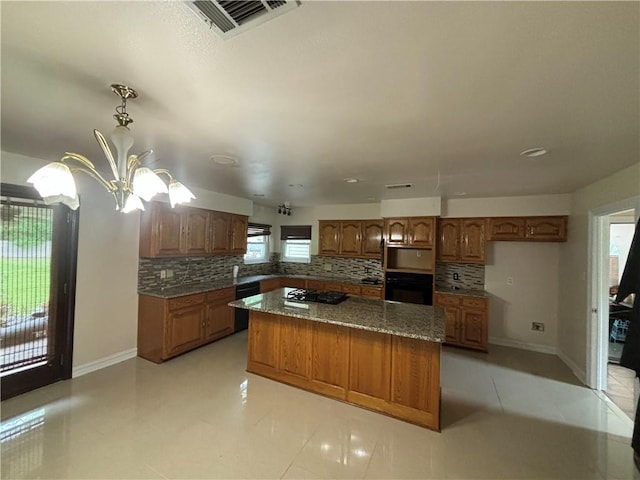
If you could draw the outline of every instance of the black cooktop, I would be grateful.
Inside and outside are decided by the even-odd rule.
[[[311,302],[330,304],[338,304],[348,298],[348,295],[342,292],[332,291],[320,291],[312,289],[295,289],[287,293],[286,297],[287,299]]]

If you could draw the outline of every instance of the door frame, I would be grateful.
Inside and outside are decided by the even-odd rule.
[[[587,347],[587,366],[586,377],[589,387],[598,390],[606,390],[607,384],[609,306],[608,301],[608,265],[610,233],[609,228],[610,223],[609,216],[620,211],[635,209],[635,217],[636,223],[640,215],[640,196],[635,196],[599,207],[590,211],[588,216],[589,226],[588,302]]]
[[[74,321],[75,317],[75,300],[79,221],[79,209],[72,210],[62,204],[52,206],[59,211],[54,213],[54,222],[58,220],[59,226],[53,226],[59,236],[56,240],[52,257],[56,255],[55,266],[52,264],[52,273],[55,277],[51,283],[52,294],[56,299],[55,303],[56,313],[55,338],[62,341],[64,346],[60,351],[54,365],[47,365],[20,372],[23,377],[19,383],[12,381],[10,375],[3,377],[1,397],[3,400],[51,383],[51,377],[55,381],[72,378]],[[41,200],[42,198],[34,187],[1,183],[0,188],[2,196],[29,199]],[[29,388],[25,389],[22,383],[29,383]],[[52,369],[48,372],[44,372],[44,367]]]

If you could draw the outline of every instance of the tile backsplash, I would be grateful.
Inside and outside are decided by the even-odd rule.
[[[239,266],[239,276],[259,275],[275,273],[296,275],[335,276],[357,279],[368,277],[383,279],[382,266],[380,260],[328,257],[312,255],[310,264],[298,263],[280,262],[280,254],[272,253],[270,262],[258,264],[243,264],[243,255],[177,258],[143,258],[139,259],[138,286],[140,290],[162,287],[167,288],[213,280],[232,277],[232,270],[234,266]],[[160,278],[163,270],[172,272],[171,278]]]
[[[436,267],[436,287],[447,288],[455,286],[465,289],[480,290],[484,290],[485,266],[483,265],[455,263],[451,263],[437,262]],[[454,280],[454,274],[458,273],[458,280]]]

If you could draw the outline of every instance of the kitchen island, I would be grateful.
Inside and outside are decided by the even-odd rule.
[[[337,305],[311,303],[286,299],[289,289],[285,288],[231,302],[230,306],[250,310],[247,371],[304,389],[392,416],[438,431],[440,427],[440,358],[441,344],[444,338],[444,309],[437,307],[359,298],[350,298]]]

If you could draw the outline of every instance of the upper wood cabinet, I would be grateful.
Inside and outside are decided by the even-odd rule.
[[[362,222],[362,256],[366,257],[381,258],[382,252],[383,224],[383,220],[366,220]]]
[[[437,256],[438,260],[443,261],[458,262],[460,257],[460,220],[448,218],[446,219],[439,219],[438,224],[438,241]]]
[[[409,217],[405,218],[387,218],[384,223],[386,243],[390,246],[405,246],[431,248],[434,244],[435,232],[435,217]]]
[[[217,254],[243,254],[246,250],[246,241],[248,217],[244,216],[189,207],[182,207],[172,208],[167,204],[155,202],[150,204],[147,210],[142,213],[141,219],[139,253],[141,257],[165,257],[198,256]]]
[[[339,243],[340,247],[338,252],[342,255],[349,256],[360,256],[362,252],[362,221],[340,221]]]
[[[497,241],[534,241],[557,242],[563,242],[567,240],[567,216],[541,216],[539,217],[497,217],[489,218],[488,227],[488,240]]]
[[[338,238],[339,232],[339,221],[319,221],[319,255],[339,255],[339,242]]]
[[[445,262],[476,263],[485,264],[486,254],[485,227],[486,222],[484,218],[446,218],[438,220],[438,243],[437,256],[439,260]]]
[[[320,220],[319,225],[320,234],[319,237],[319,255],[354,257],[375,258],[381,258],[381,245],[383,229],[383,220]]]

